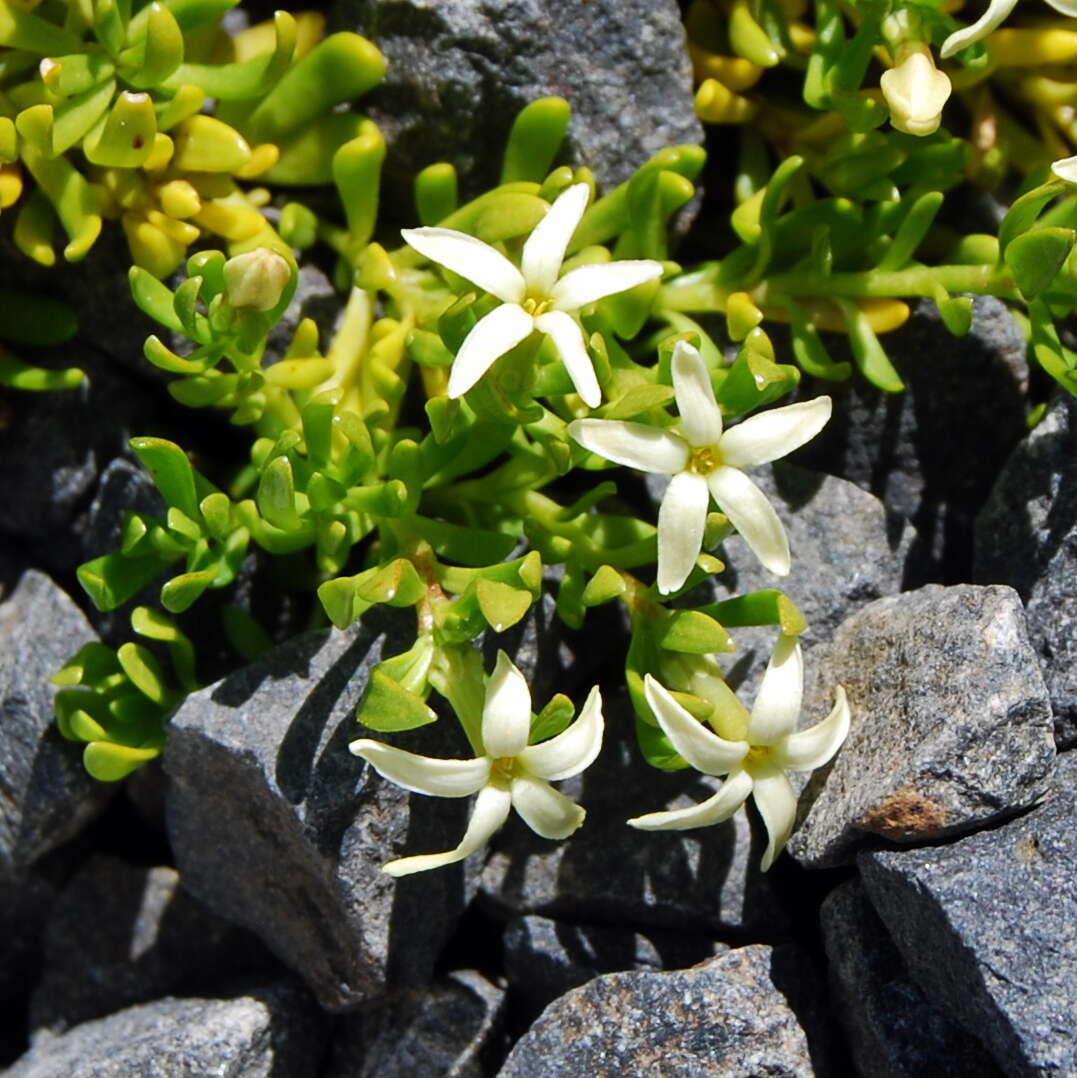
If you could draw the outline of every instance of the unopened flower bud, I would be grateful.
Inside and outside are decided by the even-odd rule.
[[[267,311],[276,306],[292,278],[292,269],[287,260],[277,253],[267,248],[261,247],[229,259],[224,266],[225,290],[227,301],[234,308]]]
[[[880,85],[890,111],[892,124],[898,131],[919,136],[930,135],[939,127],[942,109],[951,94],[951,83],[948,76],[936,69],[929,47],[921,42],[906,42],[899,48],[896,66],[882,75]]]

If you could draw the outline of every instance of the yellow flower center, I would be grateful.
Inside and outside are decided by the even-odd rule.
[[[516,758],[509,756],[495,759],[491,766],[491,777],[502,782],[507,783],[511,781],[515,768]]]
[[[688,463],[688,469],[700,475],[708,475],[718,468],[722,464],[721,455],[717,446],[706,446],[693,451]]]
[[[537,317],[544,313],[550,308],[552,302],[549,298],[529,296],[525,298],[522,304],[523,309],[533,317]]]
[[[770,754],[770,747],[763,745],[750,745],[749,750],[744,760],[745,765],[760,765],[766,762]]]

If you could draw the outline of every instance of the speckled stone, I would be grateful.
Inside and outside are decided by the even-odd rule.
[[[1044,418],[1010,457],[976,523],[975,580],[984,583],[1006,583],[1015,588],[1026,604],[1030,640],[1040,659],[1054,708],[1056,740],[1060,748],[1077,746],[1077,520],[1077,401],[1061,391]]]
[[[802,994],[812,992],[812,978],[797,951],[754,945],[723,953],[691,969],[682,971],[613,973],[599,976],[552,1003],[511,1051],[498,1078],[623,1078],[628,1075],[713,1076],[717,1078],[758,1078],[763,1075],[785,1078],[812,1078],[826,1058],[826,1037]]]
[[[815,773],[805,793],[807,817],[789,844],[789,852],[808,868],[847,863],[867,838],[905,844],[927,841],[983,827],[1034,803],[1047,790],[1055,755],[1050,708],[1043,679],[1027,636],[1023,609],[1017,594],[1007,586],[931,586],[874,602],[844,622],[819,662],[812,699],[832,699],[835,684],[845,686],[853,719],[848,739],[830,768]]]
[[[858,861],[868,896],[915,979],[931,1002],[986,1045],[1006,1078],[1058,1078],[1077,1074],[1077,1047],[1073,1019],[1077,1011],[1077,798],[1077,753],[1060,756],[1052,789],[1040,806],[1003,826],[972,835],[950,845],[903,851],[881,851],[862,854]]]

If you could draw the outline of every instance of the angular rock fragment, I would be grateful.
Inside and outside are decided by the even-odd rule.
[[[858,861],[868,895],[910,971],[929,1000],[987,1046],[1001,1072],[1012,1077],[1077,1074],[1077,1044],[1072,1031],[1077,1006],[1077,753],[1060,757],[1052,789],[1039,807],[1003,826],[972,835],[950,845],[913,850],[864,853]]]
[[[281,983],[226,999],[165,999],[123,1010],[104,1018],[82,1024],[60,1036],[43,1039],[4,1073],[6,1078],[131,1078],[135,1075],[200,1078],[210,1075],[226,1075],[230,1078],[315,1078],[323,1051],[322,1018],[306,993],[291,984]]]
[[[758,871],[765,840],[743,812],[716,826],[687,831],[634,832],[624,824],[629,816],[710,796],[717,781],[690,771],[662,772],[648,766],[635,743],[625,693],[604,697],[607,732],[599,758],[581,777],[561,783],[559,788],[588,811],[587,820],[568,842],[556,843],[540,838],[514,818],[493,841],[493,851],[481,879],[481,894],[496,910],[509,915],[535,914],[578,921],[716,934],[731,930],[780,932],[789,922],[773,878]]]
[[[918,531],[907,586],[931,580],[968,580],[973,546],[973,523],[1009,453],[1026,433],[1027,343],[1004,303],[991,295],[974,297],[972,327],[964,337],[949,336],[932,301],[920,301],[906,324],[882,340],[907,389],[899,394],[883,393],[856,376],[843,384],[805,384],[799,394],[810,397],[824,391],[834,398],[834,414],[824,430],[795,456],[797,463],[846,478],[878,496],[890,510],[905,516]],[[825,340],[835,359],[851,359],[841,335],[830,335]]]
[[[604,189],[624,181],[653,154],[667,146],[702,142],[702,128],[694,113],[691,74],[678,7],[673,1],[597,0],[581,5],[549,0],[526,0],[510,4],[479,0],[432,4],[419,0],[338,0],[332,19],[339,29],[355,30],[369,37],[385,55],[389,66],[383,82],[364,99],[364,110],[380,127],[388,143],[387,173],[409,184],[419,169],[440,160],[452,161],[461,175],[464,193],[470,197],[497,181],[504,137],[519,110],[537,98],[552,94],[564,96],[574,109],[567,139],[568,161],[589,166]]]
[[[906,969],[887,932],[865,896],[861,882],[853,880],[836,888],[826,899],[820,912],[830,971],[831,996],[835,1014],[843,1027],[858,1074],[865,1078],[913,1078],[945,1074],[950,1078],[1004,1078],[982,1044],[927,1000]]]
[[[805,1078],[821,1073],[827,1057],[827,1035],[804,997],[814,990],[813,979],[797,950],[754,945],[723,953],[691,969],[671,972],[627,972],[602,975],[553,1002],[512,1050],[498,1078],[619,1078],[626,1075],[703,1075],[730,1078],[776,1075]]]
[[[831,700],[835,684],[846,687],[853,722],[846,742],[829,770],[814,775],[806,794],[809,812],[788,846],[791,853],[807,868],[845,863],[868,837],[905,844],[927,841],[981,827],[1032,804],[1047,788],[1054,757],[1050,708],[1043,680],[1027,637],[1021,603],[1012,588],[928,585],[916,591],[878,600],[844,622],[818,664],[815,699]]]
[[[657,930],[640,933],[627,926],[580,925],[534,916],[515,918],[505,929],[503,940],[506,973],[515,1004],[533,1019],[553,1000],[602,973],[636,970],[684,969],[708,958],[725,946],[703,936]]]
[[[481,1078],[490,1071],[485,1062],[497,1048],[505,993],[474,971],[459,971],[428,986],[413,989],[337,1021],[331,1059],[321,1078]]]
[[[1041,661],[1054,712],[1056,741],[1061,749],[1077,746],[1077,517],[1077,401],[1061,392],[1041,422],[1011,455],[976,523],[975,579],[982,583],[1003,583],[1014,587],[1026,604],[1030,640]]]
[[[140,868],[108,855],[95,855],[79,870],[56,900],[44,936],[42,971],[30,1000],[30,1027],[56,1034],[82,1022],[170,994],[191,994],[211,990],[225,979],[243,972],[272,970],[276,963],[249,933],[214,916],[179,886],[179,874],[171,867]]]
[[[387,985],[427,980],[439,951],[466,902],[462,865],[398,881],[379,870],[384,862],[405,854],[452,848],[464,831],[467,803],[408,795],[348,752],[348,743],[361,733],[354,712],[374,664],[411,646],[414,630],[405,615],[374,608],[350,632],[320,631],[290,641],[225,680],[188,698],[172,720],[163,764],[171,780],[167,796],[168,829],[185,886],[214,912],[248,928],[312,987],[324,1007],[343,1010],[382,992]],[[395,740],[398,744],[428,754],[432,739],[448,738],[453,724],[445,721]],[[454,755],[441,745],[434,755]]]
[[[0,604],[0,711],[3,715],[3,733],[0,737],[0,879],[18,879],[33,862],[71,837],[97,813],[115,790],[90,778],[83,769],[78,746],[64,741],[55,725],[52,702],[56,690],[48,680],[78,648],[97,638],[80,610],[46,575],[28,570],[10,596]]]

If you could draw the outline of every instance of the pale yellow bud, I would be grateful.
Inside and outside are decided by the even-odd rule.
[[[897,130],[913,135],[924,136],[931,134],[939,127],[942,109],[951,94],[951,83],[948,77],[936,68],[929,48],[923,42],[906,42],[900,47],[896,65],[881,76],[880,85],[891,114],[891,122]]]
[[[261,247],[229,259],[225,264],[224,269],[226,297],[231,307],[267,311],[276,306],[291,280],[292,269],[287,260],[277,253],[267,248]]]

